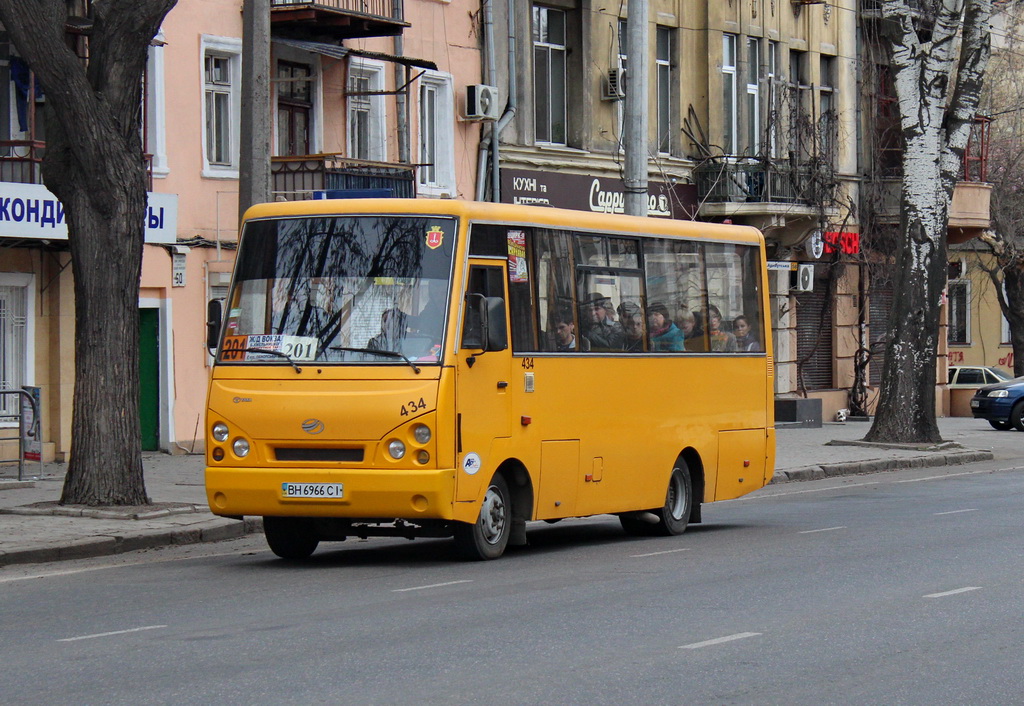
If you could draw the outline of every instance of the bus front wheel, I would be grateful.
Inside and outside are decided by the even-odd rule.
[[[266,540],[272,552],[280,558],[296,561],[308,558],[315,550],[320,542],[309,522],[301,518],[277,517],[263,517],[263,527]]]
[[[454,532],[454,538],[457,551],[466,560],[483,560],[496,559],[502,555],[508,543],[512,524],[512,509],[510,493],[506,482],[501,475],[496,475],[492,480],[486,492],[477,521],[473,524],[465,523],[457,523]]]
[[[665,505],[654,513],[658,517],[658,521],[653,527],[655,534],[666,536],[679,535],[685,531],[690,517],[692,502],[692,487],[689,471],[684,461],[680,460],[670,476]]]

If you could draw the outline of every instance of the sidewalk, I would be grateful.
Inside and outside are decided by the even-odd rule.
[[[204,457],[200,455],[176,456],[149,452],[143,457],[146,486],[154,506],[125,509],[76,509],[56,506],[63,486],[64,464],[44,464],[40,477],[38,464],[26,464],[27,483],[16,482],[17,466],[0,466],[0,567],[9,564],[36,563],[99,556],[170,545],[217,541],[261,530],[259,518],[247,518],[245,522],[217,517],[208,511],[203,484]],[[997,432],[983,421],[966,418],[942,418],[938,424],[946,443],[936,447],[896,448],[859,444],[869,427],[867,422],[826,423],[822,428],[778,428],[777,433],[777,458],[773,483],[778,483],[913,467],[953,465],[993,459],[1017,463],[1024,457],[1024,434],[1015,431]]]

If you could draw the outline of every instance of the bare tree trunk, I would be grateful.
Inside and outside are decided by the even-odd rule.
[[[992,0],[947,0],[937,0],[932,17],[903,0],[885,0],[883,5],[891,67],[893,72],[904,140],[901,210],[902,239],[897,252],[893,307],[876,416],[866,440],[892,442],[931,442],[940,440],[935,411],[936,361],[941,294],[946,284],[948,207],[961,169],[962,156],[980,96],[982,77],[989,54],[988,26]]]
[[[19,52],[35,73],[46,91],[47,149],[43,164],[44,182],[65,208],[75,287],[75,379],[71,456],[61,503],[92,504],[148,504],[142,472],[138,401],[138,300],[147,198],[147,177],[141,141],[141,82],[150,42],[176,0],[106,0],[90,4],[92,26],[87,39],[69,40],[64,32],[70,5],[63,0],[0,0],[0,19]],[[87,40],[86,62],[68,47]]]

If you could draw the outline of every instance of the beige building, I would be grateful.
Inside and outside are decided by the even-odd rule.
[[[323,0],[318,3],[271,0],[271,134],[263,137],[270,143],[274,198],[311,198],[320,191],[444,198],[473,198],[481,121],[464,114],[465,86],[480,84],[480,49],[475,35],[477,2]],[[145,139],[151,167],[150,209],[139,298],[143,447],[177,453],[201,451],[209,354],[205,347],[206,301],[226,294],[236,241],[240,142],[242,22],[239,0],[179,0],[151,46],[145,86]],[[74,299],[66,227],[57,217],[63,210],[41,183],[40,164],[46,141],[41,116],[46,97],[34,88],[31,72],[9,42],[0,46],[0,120],[0,389],[34,388],[41,403],[43,458],[66,459],[69,452],[74,370]],[[79,19],[67,26],[88,26],[92,3],[82,2]],[[19,409],[17,394],[0,397],[6,413]],[[13,432],[11,418],[0,422],[9,437]],[[6,459],[17,453],[9,443]]]

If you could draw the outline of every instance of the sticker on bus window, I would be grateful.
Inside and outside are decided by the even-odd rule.
[[[515,283],[524,283],[529,281],[527,265],[525,241],[525,232],[521,230],[507,230],[507,237],[508,266],[509,276],[509,281]]]
[[[246,361],[285,360],[280,353],[295,361],[311,361],[316,358],[318,339],[314,337],[274,334],[262,334],[245,336],[226,336],[222,350],[221,361]]]
[[[429,248],[433,250],[438,248],[442,245],[444,234],[442,229],[438,226],[434,226],[427,231],[426,236],[426,243]]]

